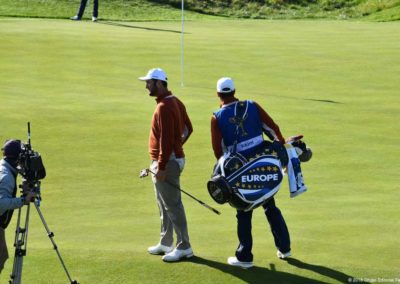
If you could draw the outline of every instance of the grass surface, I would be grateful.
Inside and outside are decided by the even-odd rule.
[[[187,24],[185,39],[185,66],[184,87],[181,87],[180,47],[180,24],[172,22],[116,23],[111,21],[99,23],[33,19],[4,18],[0,20],[0,122],[0,142],[10,137],[26,140],[26,122],[31,121],[33,147],[43,155],[48,175],[42,185],[42,211],[73,277],[83,283],[344,283],[349,278],[399,278],[399,223],[399,125],[400,23],[376,23],[313,21],[193,21]],[[205,189],[214,161],[210,145],[209,121],[212,111],[219,107],[214,88],[217,80],[221,76],[233,76],[239,99],[253,99],[263,105],[280,126],[285,137],[302,132],[315,153],[312,161],[302,166],[309,192],[290,200],[286,181],[277,196],[277,202],[285,217],[291,234],[294,259],[287,262],[276,259],[272,237],[262,211],[256,210],[253,217],[255,268],[244,270],[227,266],[226,258],[232,255],[237,245],[235,212],[231,207],[215,205]],[[158,242],[159,220],[150,179],[138,180],[138,172],[149,164],[146,143],[154,103],[138,78],[157,65],[166,70],[172,91],[185,102],[194,126],[194,134],[186,146],[187,161],[181,187],[223,212],[221,216],[215,215],[187,197],[183,197],[188,219],[190,236],[196,259],[177,264],[164,264],[159,257],[147,255],[146,248]],[[33,211],[29,235],[28,253],[24,261],[23,283],[68,283],[37,214]],[[13,255],[12,244],[15,217],[7,232],[10,255]],[[0,283],[6,283],[12,266],[11,258],[0,278]]]

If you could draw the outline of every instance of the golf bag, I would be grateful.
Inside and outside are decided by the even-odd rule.
[[[278,142],[263,141],[260,145],[256,146],[251,156],[246,157],[239,153],[227,153],[218,160],[214,168],[211,180],[207,184],[208,191],[211,197],[219,204],[229,203],[233,207],[239,210],[248,211],[256,208],[272,197],[279,191],[283,178],[283,174],[282,169],[287,167],[290,187],[290,194],[292,198],[307,190],[306,189],[300,167],[300,162],[305,162],[311,159],[312,154],[311,149],[306,146],[299,135],[288,140],[288,144],[284,145]]]

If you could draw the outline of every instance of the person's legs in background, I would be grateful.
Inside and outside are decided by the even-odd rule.
[[[87,0],[81,0],[80,6],[77,14],[78,18],[81,19],[84,13],[87,2]]]
[[[71,18],[71,20],[75,20],[77,21],[81,20],[82,17],[84,13],[87,2],[87,0],[81,0],[80,6],[76,15]]]
[[[98,15],[98,0],[93,0],[93,10],[92,21],[97,21]]]

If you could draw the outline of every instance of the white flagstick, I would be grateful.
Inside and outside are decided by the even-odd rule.
[[[182,0],[181,5],[182,13],[181,11],[182,16],[182,20],[181,18],[182,23],[181,40],[181,85],[183,88],[184,84],[184,0]]]

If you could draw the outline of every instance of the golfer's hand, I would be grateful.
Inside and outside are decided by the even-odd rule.
[[[155,176],[157,180],[161,181],[165,181],[167,175],[165,170],[158,170]]]

